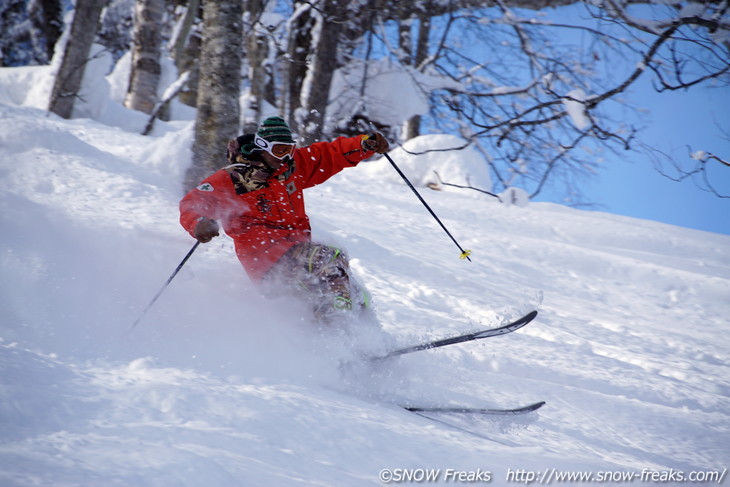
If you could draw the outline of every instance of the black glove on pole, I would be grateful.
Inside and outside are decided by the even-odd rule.
[[[157,300],[160,296],[184,265],[191,256],[201,242],[197,240],[194,245],[183,259],[169,278],[159,291],[154,297],[144,310],[133,324],[131,329],[134,329],[144,316]]]
[[[471,262],[469,255],[471,254],[471,250],[464,250],[455,239],[441,221],[404,174],[387,153],[382,153],[388,160],[394,168],[407,184],[417,197],[439,224],[441,227],[451,239],[461,252],[460,258],[469,260]]]

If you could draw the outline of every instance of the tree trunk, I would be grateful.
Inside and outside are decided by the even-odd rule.
[[[135,5],[134,26],[130,80],[124,105],[128,108],[150,114],[152,113],[158,100],[158,87],[161,73],[160,58],[161,39],[160,28],[164,15],[165,0],[137,0]]]
[[[283,82],[284,88],[280,108],[293,131],[299,132],[298,120],[296,115],[301,107],[302,100],[301,91],[307,72],[308,61],[311,49],[311,36],[313,27],[316,22],[311,8],[305,8],[303,2],[298,0],[294,5],[295,17],[290,20],[290,25],[287,54],[284,66]]]
[[[248,63],[248,70],[250,89],[250,103],[244,117],[244,132],[250,133],[254,131],[262,119],[262,109],[265,102],[275,106],[276,102],[273,96],[274,91],[270,88],[273,76],[272,68],[267,61],[269,57],[269,45],[267,35],[257,28],[257,24],[263,12],[265,2],[261,0],[247,0],[245,5],[247,22],[245,28],[246,55]]]
[[[48,64],[53,57],[55,45],[62,33],[63,28],[62,11],[60,0],[41,0],[36,2],[31,2],[29,6],[29,13],[31,22],[35,31],[41,34],[33,34],[33,42],[38,53],[42,55],[42,59],[38,59],[40,64]]]
[[[418,70],[422,67],[420,65],[425,61],[428,55],[429,40],[431,23],[431,17],[419,11],[419,29],[415,59],[413,64],[414,70]],[[409,140],[420,135],[421,115],[415,115],[406,121],[403,126],[402,137],[403,141]]]
[[[412,65],[412,36],[411,32],[413,21],[410,10],[406,5],[398,4],[399,12],[398,29],[399,53],[400,63],[407,65]]]
[[[187,172],[185,182],[185,190],[193,188],[204,178],[222,166],[226,161],[225,157],[228,140],[239,134],[240,106],[239,108],[240,76],[242,64],[242,21],[243,7],[240,1],[221,2],[207,1],[204,5],[203,19],[204,27],[200,61],[200,77],[199,81],[192,165]]]
[[[330,90],[334,72],[337,67],[337,54],[345,9],[343,7],[347,4],[346,0],[326,0],[322,8],[321,15],[315,28],[319,30],[318,43],[312,45],[313,53],[313,59],[305,80],[305,88],[302,94],[302,112],[298,119],[298,130],[304,144],[308,145],[320,140],[323,131]]]
[[[183,18],[178,20],[180,24],[177,30],[177,36],[173,41],[172,51],[175,64],[179,73],[189,72],[188,80],[178,95],[178,101],[194,108],[197,102],[197,92],[199,76],[199,66],[198,62],[201,46],[201,17],[200,0],[189,0]]]
[[[48,110],[66,119],[72,118],[74,102],[79,95],[82,84],[85,68],[98,26],[101,12],[107,0],[77,0],[74,16],[69,37],[65,47],[60,67],[56,75]]]

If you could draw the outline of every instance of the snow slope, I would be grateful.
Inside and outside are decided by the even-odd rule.
[[[190,122],[160,123],[153,137],[143,137],[124,129],[144,121],[117,106],[116,128],[87,119],[62,120],[37,108],[38,104],[19,94],[18,79],[33,82],[30,72],[0,68],[0,273],[0,486],[366,486],[431,473],[443,484],[527,483],[546,473],[555,484],[560,473],[584,473],[619,485],[621,475],[635,474],[634,484],[678,476],[723,474],[730,463],[729,350],[730,237],[544,203],[512,208],[478,192],[451,188],[420,191],[462,245],[473,251],[471,263],[459,259],[456,248],[384,160],[367,162],[307,192],[316,237],[346,247],[354,268],[373,295],[382,329],[319,330],[300,316],[303,309],[261,299],[235,260],[228,236],[201,246],[139,325],[131,325],[194,242],[176,223],[181,177],[189,162]],[[361,354],[492,325],[537,307],[541,311],[535,322],[512,335],[415,354],[379,366],[362,363]],[[520,417],[494,418],[440,416],[436,422],[402,410],[394,404],[512,407],[539,400],[548,402],[539,412]],[[419,183],[435,167],[444,180],[465,176],[433,152],[412,158],[396,150],[391,153]],[[479,167],[478,155],[468,154],[464,167]],[[434,145],[449,144],[446,136],[433,138]],[[462,478],[447,475],[447,469],[466,473]]]

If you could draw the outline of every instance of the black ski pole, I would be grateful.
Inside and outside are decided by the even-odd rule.
[[[158,292],[133,324],[131,329],[134,329],[142,319],[147,312],[154,304],[170,283],[178,273],[184,265],[194,252],[200,243],[200,241],[197,241],[180,263],[166,282]]]
[[[405,175],[395,163],[391,157],[386,153],[383,154],[398,173],[418,198],[425,207],[439,224],[441,227],[451,239],[461,252],[460,259],[466,259],[471,262],[470,256],[471,252],[470,250],[464,250],[426,202]]]

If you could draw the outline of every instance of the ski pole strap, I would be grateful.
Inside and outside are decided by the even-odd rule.
[[[470,256],[471,254],[471,250],[464,250],[434,212],[422,197],[417,190],[388,154],[384,152],[384,155],[393,167],[414,193],[425,207],[439,224],[441,227],[458,248],[461,252],[460,259],[465,259],[471,262]]]

